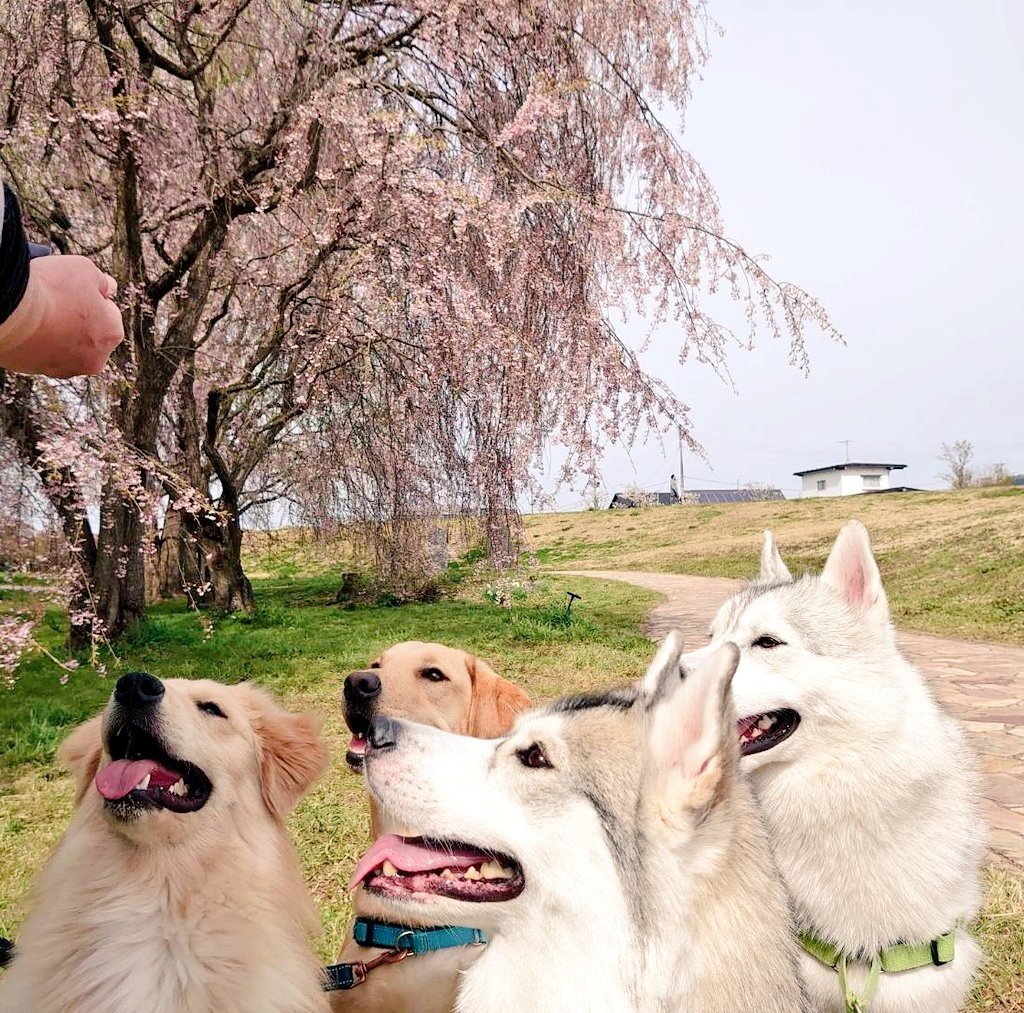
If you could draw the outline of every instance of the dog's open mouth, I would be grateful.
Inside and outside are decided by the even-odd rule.
[[[772,749],[791,735],[800,724],[800,714],[794,710],[785,708],[744,717],[737,722],[741,756],[751,755]]]
[[[346,760],[352,770],[359,773],[363,768],[364,758],[367,747],[367,739],[363,736],[357,735],[353,735],[350,741],[346,754]]]
[[[178,813],[193,812],[203,808],[212,793],[212,784],[203,771],[193,764],[170,756],[154,736],[134,725],[126,724],[108,733],[106,747],[113,761],[99,770],[95,778],[96,788],[116,815],[128,817],[145,808],[162,808]]]
[[[356,866],[349,885],[351,890],[361,884],[369,891],[384,896],[407,898],[415,894],[441,896],[472,902],[498,902],[512,899],[522,893],[525,883],[521,869],[511,857],[452,842],[434,842],[424,838],[407,838],[385,834],[373,844]]]

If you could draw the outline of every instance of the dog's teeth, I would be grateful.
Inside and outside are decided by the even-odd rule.
[[[147,773],[144,777],[138,784],[136,787],[136,790],[146,790],[149,786],[151,778],[151,774]]]
[[[514,875],[514,871],[510,868],[502,867],[502,873],[504,878],[511,879]]]
[[[480,871],[477,870],[475,866],[470,866],[463,874],[464,878],[469,880],[476,881],[483,878]]]
[[[183,779],[181,778],[167,789],[169,792],[183,797],[187,794],[187,788]]]
[[[385,860],[382,866],[382,872],[384,876],[390,877],[394,877],[398,875],[398,869],[392,864],[390,860]]]
[[[761,718],[757,723],[757,727],[762,730],[768,730],[774,723],[774,719],[766,715]]]
[[[496,860],[489,860],[480,865],[480,874],[483,879],[489,880],[509,878],[509,874]]]
[[[446,867],[442,870],[440,874],[442,878],[449,879],[457,879],[458,877],[451,869]]]

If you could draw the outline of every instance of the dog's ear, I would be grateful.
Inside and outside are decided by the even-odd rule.
[[[680,631],[672,630],[665,637],[639,685],[640,692],[647,699],[653,698],[664,684],[669,686],[681,680],[680,658],[683,650],[683,641]]]
[[[80,725],[63,741],[58,751],[58,758],[61,764],[71,772],[76,781],[75,802],[76,806],[80,802],[96,775],[102,752],[102,727],[103,715],[101,714]]]
[[[764,533],[760,564],[760,579],[774,581],[791,581],[792,577],[778,550],[773,534],[770,530],[766,529]]]
[[[739,754],[735,715],[730,688],[739,660],[739,651],[733,643],[725,643],[706,659],[700,667],[688,673],[680,686],[655,708],[649,733],[648,757],[654,779],[654,794],[662,821],[672,829],[682,829],[694,818],[703,819],[724,795],[736,773]]]
[[[279,816],[287,814],[324,771],[328,758],[328,750],[320,735],[323,720],[319,716],[307,713],[295,714],[281,709],[269,696],[258,690],[251,690],[256,703],[254,721],[260,749],[262,795],[269,811]]]
[[[529,697],[523,689],[498,675],[487,663],[472,655],[466,655],[465,662],[470,677],[472,694],[467,726],[467,734],[474,737],[488,739],[502,737],[511,730],[517,716],[532,705]]]
[[[845,524],[839,533],[821,575],[821,580],[840,594],[854,611],[878,624],[888,624],[890,616],[889,608],[878,567],[873,555],[867,530],[859,521],[851,520]]]

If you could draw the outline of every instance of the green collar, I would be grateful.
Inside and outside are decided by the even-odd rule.
[[[941,966],[954,960],[955,929],[925,943],[898,943],[883,949],[869,959],[854,958],[851,962],[870,963],[870,974],[862,995],[855,994],[847,983],[847,963],[851,960],[834,945],[805,932],[798,933],[798,938],[805,951],[822,963],[838,972],[840,987],[844,995],[847,1013],[860,1013],[867,1010],[878,984],[879,972],[898,973],[930,965]]]

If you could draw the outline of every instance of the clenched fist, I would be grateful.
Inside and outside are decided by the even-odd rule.
[[[57,378],[100,372],[114,348],[123,340],[124,331],[121,313],[114,301],[117,287],[114,279],[100,270],[86,257],[74,255],[56,255],[36,258],[30,262],[28,283],[23,297],[13,312],[0,326],[0,367],[17,372],[40,373]]]

